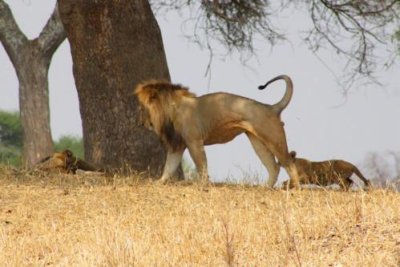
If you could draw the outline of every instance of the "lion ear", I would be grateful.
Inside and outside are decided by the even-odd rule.
[[[151,103],[158,99],[158,95],[156,91],[155,90],[151,90],[149,93],[148,99],[149,103]]]

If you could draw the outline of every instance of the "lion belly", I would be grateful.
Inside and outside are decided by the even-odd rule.
[[[213,128],[207,135],[205,139],[204,140],[204,145],[221,144],[226,143],[232,140],[237,136],[245,131],[242,127],[238,127],[237,123],[229,123],[222,126]]]

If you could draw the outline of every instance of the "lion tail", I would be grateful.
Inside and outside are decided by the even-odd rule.
[[[280,75],[268,81],[265,85],[261,85],[258,87],[260,90],[264,89],[270,84],[275,81],[283,79],[286,83],[286,91],[282,99],[277,103],[273,105],[271,106],[278,115],[286,108],[290,101],[292,97],[293,93],[293,84],[291,78],[287,75]]]
[[[371,182],[362,175],[362,174],[356,166],[353,166],[353,171],[364,183],[366,187],[371,186]]]

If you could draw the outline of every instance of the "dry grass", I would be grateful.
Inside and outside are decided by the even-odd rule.
[[[132,177],[108,178],[99,176],[85,177],[65,175],[44,176],[14,173],[7,169],[0,169],[0,261],[3,266],[43,266],[47,265],[66,266],[400,266],[400,194],[383,190],[347,192],[316,190],[291,191],[269,190],[259,186],[207,185],[177,183],[162,185],[138,180]]]

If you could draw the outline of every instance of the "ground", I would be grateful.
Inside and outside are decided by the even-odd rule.
[[[44,175],[16,172],[3,167],[0,171],[0,261],[6,266],[227,266],[400,266],[400,194],[387,190],[378,190],[343,192],[336,190],[307,189],[290,191],[270,190],[261,186],[231,185],[208,185],[178,182],[162,185],[135,177],[107,177],[99,175],[72,175],[60,174]]]

